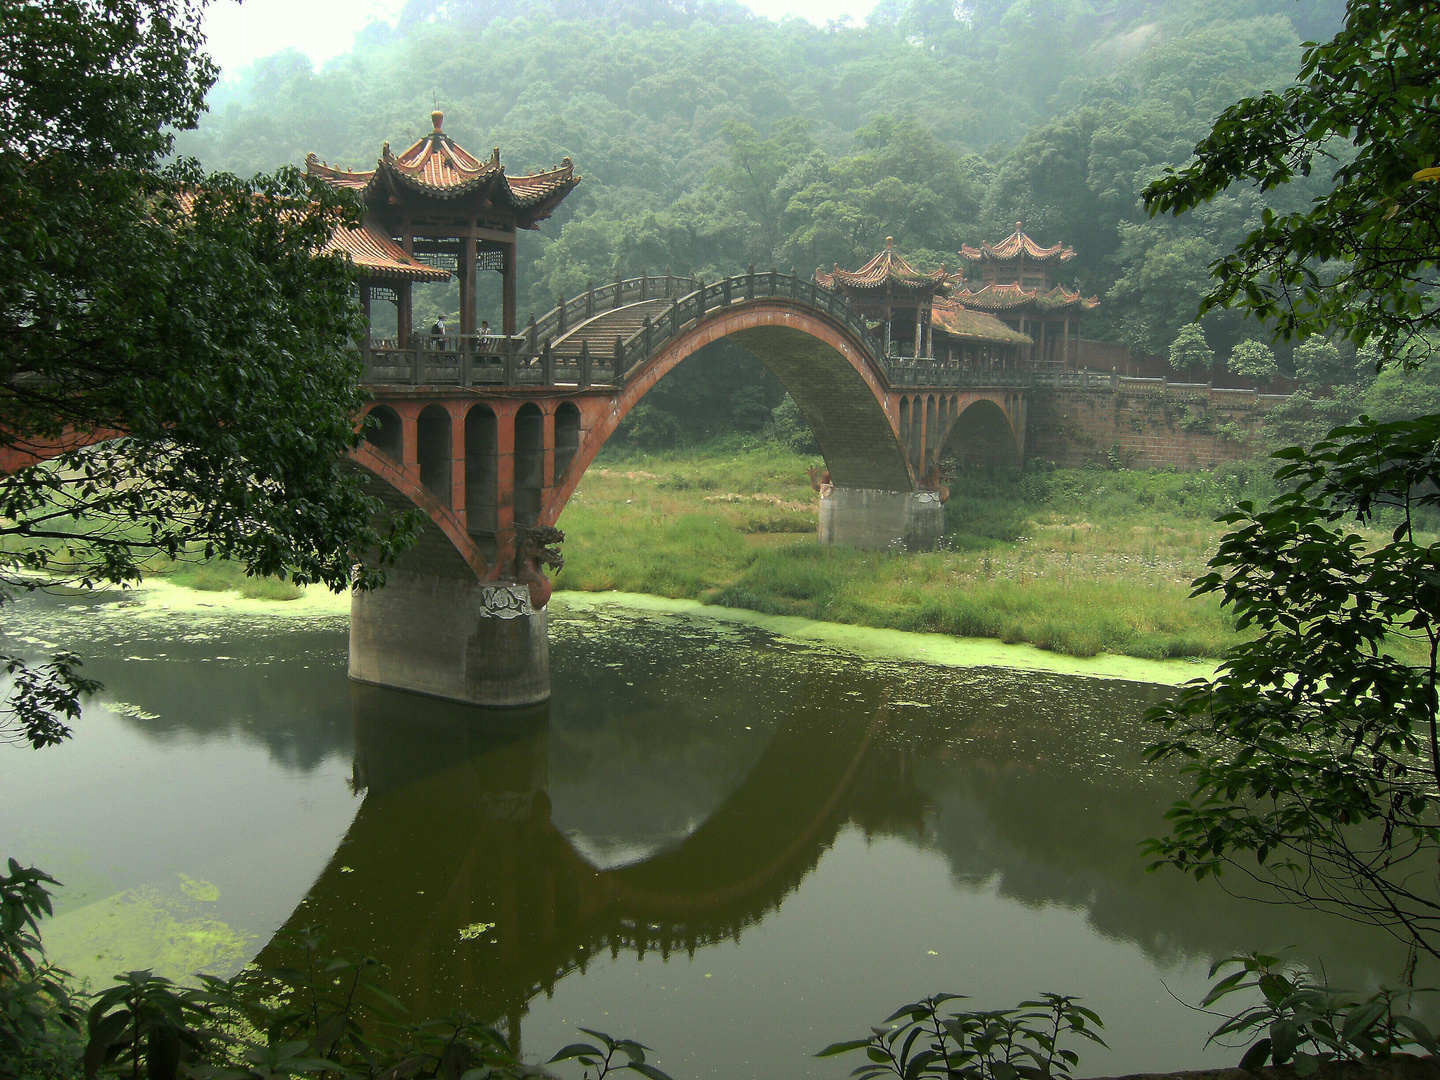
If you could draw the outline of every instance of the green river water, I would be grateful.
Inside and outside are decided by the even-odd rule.
[[[65,746],[40,752],[0,747],[0,854],[45,867],[66,884],[45,937],[55,959],[97,984],[123,968],[229,973],[269,949],[277,930],[317,926],[331,943],[371,952],[392,968],[391,986],[418,1016],[464,1009],[519,1033],[526,1055],[541,1061],[586,1025],[641,1039],[676,1080],[843,1077],[854,1063],[808,1056],[831,1041],[860,1036],[898,1005],[944,989],[995,1008],[1047,990],[1078,994],[1105,1019],[1110,1050],[1085,1050],[1082,1075],[1234,1064],[1238,1051],[1203,1044],[1213,1020],[1186,1007],[1203,997],[1209,960],[1241,949],[1298,946],[1296,958],[1323,962],[1333,984],[1358,987],[1394,980],[1404,958],[1382,938],[1336,922],[1231,896],[1168,871],[1146,874],[1137,842],[1155,833],[1180,781],[1143,763],[1143,710],[1193,669],[1104,660],[1091,667],[1037,653],[795,623],[716,619],[683,605],[558,596],[551,611],[553,701],[539,709],[490,713],[348,682],[345,606],[317,598],[286,604],[235,601],[163,587],[131,596],[35,597],[7,605],[3,633],[12,649],[74,648],[105,686]]]

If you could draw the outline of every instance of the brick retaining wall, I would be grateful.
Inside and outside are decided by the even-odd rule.
[[[1105,385],[1084,389],[1036,388],[1029,393],[1026,457],[1077,467],[1092,463],[1137,468],[1175,467],[1184,470],[1208,469],[1223,463],[1251,458],[1263,452],[1256,432],[1263,413],[1285,398],[1248,391],[1212,388],[1206,384],[1169,383],[1163,379],[1104,378]]]

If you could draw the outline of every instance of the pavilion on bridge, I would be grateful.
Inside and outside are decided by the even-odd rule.
[[[950,276],[943,266],[932,274],[919,272],[895,250],[893,238],[887,237],[885,248],[857,271],[844,271],[837,264],[831,272],[817,271],[814,279],[823,288],[841,293],[858,313],[871,322],[878,322],[886,356],[938,360],[977,370],[1015,369],[1033,344],[1031,339],[992,314],[965,308],[946,295],[951,292]]]
[[[430,115],[434,129],[397,156],[386,142],[374,170],[351,171],[324,164],[312,153],[306,157],[306,172],[333,186],[359,192],[367,210],[361,228],[338,231],[331,244],[349,254],[362,276],[362,302],[368,320],[373,300],[395,303],[397,336],[402,348],[408,348],[413,332],[412,286],[417,282],[444,282],[455,276],[459,286],[459,333],[463,339],[477,334],[476,293],[478,270],[495,270],[502,276],[502,322],[495,332],[513,336],[517,329],[516,280],[516,241],[518,229],[536,229],[580,181],[569,158],[552,170],[523,176],[506,176],[497,147],[484,161],[471,155],[442,131],[443,113],[437,110]]]
[[[1034,370],[1072,369],[1078,361],[1081,319],[1098,305],[1097,297],[1086,298],[1054,281],[1056,269],[1076,256],[1072,247],[1059,244],[1044,248],[1026,234],[1018,221],[1014,232],[995,245],[983,244],[979,247],[961,246],[962,272],[952,279],[951,303],[965,311],[995,317],[1030,341],[1024,365]],[[965,272],[965,263],[979,272],[979,281],[969,280]]]

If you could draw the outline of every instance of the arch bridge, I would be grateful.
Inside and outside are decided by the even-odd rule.
[[[828,475],[821,479],[820,541],[872,548],[933,548],[944,532],[937,462],[957,447],[1018,460],[1024,452],[1026,389],[1010,372],[978,372],[932,359],[889,356],[845,298],[796,275],[751,271],[709,283],[666,275],[621,279],[563,302],[515,335],[417,335],[365,344],[365,384],[374,397],[366,443],[355,455],[385,499],[421,506],[434,526],[376,594],[357,594],[352,613],[351,670],[357,679],[487,704],[526,703],[549,693],[543,605],[549,594],[533,549],[519,550],[528,531],[555,525],[589,464],[633,407],[670,370],[708,344],[726,338],[760,358],[789,393],[817,438]]]
[[[1028,380],[1023,373],[977,371],[937,360],[889,355],[842,296],[797,276],[753,271],[709,283],[671,276],[619,279],[560,304],[517,334],[409,336],[363,343],[364,385],[372,394],[366,440],[351,456],[372,492],[394,509],[420,508],[428,518],[419,543],[404,555],[381,590],[353,595],[349,670],[357,680],[479,704],[529,704],[549,697],[545,606],[551,590],[541,567],[557,557],[535,543],[558,519],[586,469],[635,404],[674,367],[712,342],[726,338],[760,358],[790,394],[817,438],[827,471],[820,484],[820,541],[872,548],[935,546],[944,532],[938,462],[952,452],[1018,461],[1023,455]],[[26,467],[74,446],[65,441],[0,457],[0,470]],[[123,433],[86,435],[87,443]]]

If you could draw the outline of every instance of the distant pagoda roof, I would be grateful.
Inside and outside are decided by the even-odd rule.
[[[936,298],[932,308],[932,326],[960,340],[1027,346],[1034,344],[1032,338],[1011,328],[993,314],[967,309],[954,299]]]
[[[997,244],[982,244],[978,248],[963,244],[959,252],[962,258],[974,264],[986,261],[1011,262],[1023,256],[1028,261],[1042,263],[1063,263],[1075,257],[1074,249],[1061,243],[1048,247],[1043,247],[1023,232],[1022,223],[1017,221],[1015,231]]]
[[[368,220],[359,228],[337,227],[325,251],[340,251],[347,255],[363,275],[373,278],[427,282],[446,282],[451,276],[447,270],[434,268],[413,258],[372,221]]]
[[[551,213],[580,180],[569,157],[552,170],[520,176],[506,176],[496,147],[488,159],[477,159],[442,131],[443,113],[437,110],[431,114],[433,129],[397,156],[385,142],[375,170],[363,171],[338,168],[321,161],[314,153],[306,154],[306,172],[336,187],[358,191],[366,201],[378,210],[394,197],[414,196],[424,200],[457,200],[472,195],[482,200],[486,209],[515,217],[519,227],[532,228]]]
[[[837,263],[830,274],[818,269],[814,278],[819,286],[833,291],[839,288],[864,292],[877,292],[888,289],[893,291],[920,292],[943,295],[949,288],[949,275],[944,268],[928,274],[918,271],[894,249],[893,237],[887,237],[885,248],[857,271],[851,272],[840,269]]]
[[[1018,284],[988,285],[972,292],[961,285],[951,296],[954,302],[970,310],[993,313],[1014,311],[1029,306],[1033,311],[1042,313],[1089,312],[1099,306],[1098,297],[1084,297],[1077,291],[1072,291],[1058,285],[1046,292],[1035,289],[1027,289]]]

